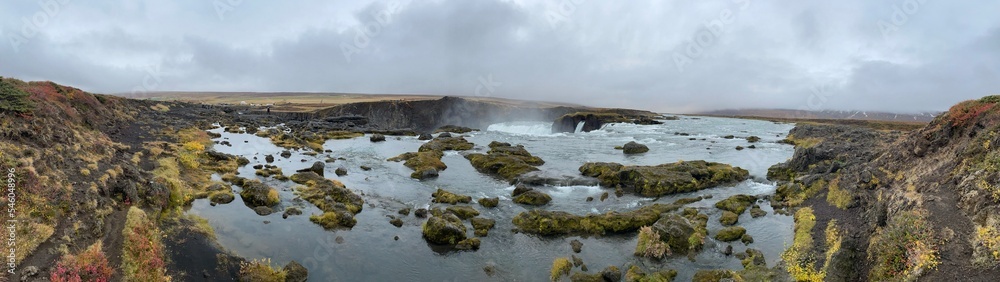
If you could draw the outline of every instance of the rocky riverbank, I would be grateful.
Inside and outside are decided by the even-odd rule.
[[[833,281],[886,280],[914,280],[937,281],[959,278],[964,281],[990,281],[1000,274],[998,209],[1000,202],[997,183],[998,169],[1000,118],[996,105],[1000,98],[993,96],[958,104],[922,129],[909,132],[881,131],[860,127],[825,125],[800,125],[791,132],[788,141],[797,147],[793,159],[770,168],[769,177],[782,183],[772,203],[796,215],[796,243],[783,255],[789,273],[796,279]]]

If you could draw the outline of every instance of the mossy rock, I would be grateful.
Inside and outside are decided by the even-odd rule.
[[[290,207],[285,210],[282,215],[283,218],[287,218],[290,216],[301,215],[302,213],[302,211],[297,208],[293,207]]]
[[[431,243],[442,245],[454,245],[466,239],[466,228],[459,217],[449,213],[445,213],[440,216],[434,216],[428,219],[422,226],[423,238]]]
[[[470,196],[461,195],[450,192],[442,189],[438,189],[437,191],[432,194],[432,201],[436,203],[456,204],[461,203],[470,203],[472,200]]]
[[[308,270],[297,262],[293,260],[287,264],[282,268],[282,271],[285,272],[286,276],[285,282],[303,282],[307,281],[308,277]]]
[[[791,181],[796,178],[797,174],[793,169],[787,166],[787,164],[778,164],[773,166],[769,167],[767,175],[767,180],[778,181]]]
[[[729,211],[723,211],[723,213],[720,218],[719,221],[723,226],[730,226],[734,225],[739,222],[738,221],[739,215]]]
[[[553,262],[550,273],[550,277],[551,281],[558,281],[562,276],[569,275],[571,270],[573,266],[569,258],[556,258]]]
[[[274,210],[269,207],[263,206],[259,206],[252,209],[256,212],[255,213],[261,216],[266,216],[271,214],[274,213]]]
[[[622,276],[622,273],[620,269],[616,266],[609,266],[600,272],[605,281],[620,281]]]
[[[478,238],[467,238],[467,239],[460,241],[456,244],[455,249],[460,250],[477,250],[480,248],[481,240]]]
[[[570,242],[571,249],[575,252],[573,253],[578,253],[582,252],[583,243],[578,240],[575,239]]]
[[[767,212],[760,208],[760,206],[755,205],[750,209],[750,213],[753,218],[757,218],[762,217],[767,215]]]
[[[461,151],[470,150],[474,148],[475,144],[468,141],[463,137],[440,137],[440,136],[420,146],[418,152],[435,151],[441,152],[450,150]]]
[[[494,228],[495,224],[495,220],[477,217],[471,219],[471,223],[473,227],[476,236],[483,237],[488,236],[489,231]]]
[[[404,223],[402,219],[398,218],[394,218],[390,220],[390,224],[398,228],[401,227]]]
[[[575,282],[603,282],[605,281],[603,277],[600,273],[590,274],[583,273],[579,272],[574,272],[570,277],[570,281]]]
[[[462,126],[450,125],[446,125],[441,127],[440,127],[433,132],[434,133],[440,133],[447,132],[454,133],[463,134],[475,131],[479,131],[479,129],[475,129],[467,127]]]
[[[444,154],[440,151],[423,151],[419,152],[407,152],[387,160],[397,162],[404,161],[404,166],[414,170],[414,171],[410,176],[415,179],[426,179],[436,177],[440,171],[447,169],[447,166],[441,160]]]
[[[446,211],[454,214],[463,220],[467,219],[472,218],[481,214],[477,210],[471,207],[467,206],[450,206],[446,208]]]
[[[659,271],[648,274],[645,273],[642,269],[635,265],[629,266],[629,268],[625,276],[625,281],[632,282],[668,282],[673,281],[678,274],[676,270],[667,270]]]
[[[336,210],[338,211],[324,212],[323,214],[310,216],[310,221],[311,221],[327,229],[334,229],[340,227],[352,228],[356,224],[356,220],[351,213],[341,210]]]
[[[499,198],[498,197],[494,197],[492,198],[482,198],[478,200],[478,203],[482,206],[488,208],[494,208],[498,206],[499,202]]]
[[[757,136],[750,136],[746,138],[749,143],[755,143],[761,141],[761,138]]]
[[[210,196],[209,195],[209,199],[212,203],[221,204],[227,204],[232,202],[235,198],[233,192],[228,190],[220,191],[212,192]]]
[[[520,204],[535,206],[540,206],[548,204],[552,199],[549,195],[539,191],[535,190],[531,190],[514,197],[513,202]]]
[[[730,242],[740,240],[745,233],[746,235],[746,229],[742,227],[736,226],[732,226],[730,227],[726,227],[721,230],[716,234],[715,239],[721,241],[726,242]]]
[[[763,253],[759,250],[753,249],[748,249],[739,257],[744,267],[748,269],[756,267],[760,267],[767,268],[766,259]]]
[[[363,209],[364,201],[361,197],[345,187],[341,182],[324,178],[315,173],[311,172],[305,172],[297,173],[291,177],[292,181],[305,185],[298,187],[298,196],[311,203],[324,212],[329,212],[340,209],[346,210],[353,214],[359,213]]]
[[[681,161],[681,162],[651,166],[626,166],[616,163],[587,163],[580,167],[580,172],[585,176],[597,178],[602,186],[631,188],[638,194],[648,197],[656,197],[673,194],[696,191],[745,180],[749,177],[749,172],[741,168],[719,163],[700,161]]]
[[[516,197],[526,192],[533,190],[533,189],[526,186],[522,184],[518,184],[513,191],[511,195],[512,197]]]
[[[681,254],[688,253],[689,250],[697,248],[699,246],[692,246],[691,239],[699,229],[699,223],[682,216],[675,214],[671,214],[663,217],[652,225],[654,231],[658,234],[659,240],[667,244],[671,253]]]
[[[684,205],[693,202],[698,198],[679,200],[671,204],[655,204],[644,206],[635,210],[626,212],[610,212],[603,214],[592,214],[584,216],[576,215],[561,211],[554,211],[534,210],[523,212],[514,217],[512,221],[522,232],[534,234],[547,235],[590,234],[597,235],[634,232],[642,227],[654,224],[661,218],[661,214],[675,211]]]
[[[517,178],[526,173],[538,170],[537,166],[544,164],[543,160],[532,155],[521,145],[513,146],[507,143],[494,142],[489,145],[490,149],[487,154],[469,154],[465,156],[470,162],[479,172],[495,176],[513,183]]]
[[[747,234],[743,234],[741,237],[740,241],[746,245],[752,244],[754,241],[753,237],[751,235]]]
[[[701,270],[697,272],[691,282],[716,282],[721,281],[724,279],[730,279],[726,281],[741,282],[745,281],[737,272],[730,270]]]
[[[720,201],[715,204],[715,207],[722,210],[732,212],[738,215],[742,214],[751,206],[758,200],[754,196],[744,195],[741,194],[732,196],[724,200]]]
[[[243,199],[244,203],[251,207],[264,206],[270,207],[278,204],[280,200],[277,190],[268,186],[257,180],[247,180],[241,185],[243,189],[240,193],[241,198]]]

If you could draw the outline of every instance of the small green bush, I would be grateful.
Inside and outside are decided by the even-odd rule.
[[[34,104],[28,99],[29,94],[15,85],[9,82],[5,79],[0,78],[0,112],[28,113],[34,109]]]

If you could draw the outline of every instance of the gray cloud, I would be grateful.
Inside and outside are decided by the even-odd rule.
[[[304,1],[288,3],[237,1],[103,1],[96,4],[62,0],[10,1],[0,4],[0,75],[32,80],[50,80],[108,94],[137,90],[276,91],[308,91],[378,93],[424,93],[472,96],[486,79],[497,84],[487,94],[502,97],[681,112],[726,108],[861,109],[905,112],[943,110],[958,101],[1000,92],[1000,19],[990,13],[1000,10],[1000,3],[958,3],[910,0],[906,1],[770,2],[743,0],[721,1],[631,1],[627,2],[495,0],[479,1]]]

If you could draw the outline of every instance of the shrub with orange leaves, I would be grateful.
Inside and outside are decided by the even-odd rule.
[[[59,261],[49,277],[51,281],[56,282],[95,281],[100,282],[109,281],[113,271],[109,263],[102,250],[102,244],[98,242],[76,256],[72,255],[66,255]]]

